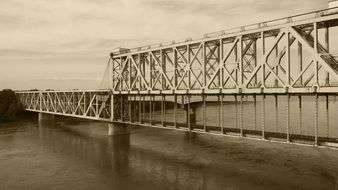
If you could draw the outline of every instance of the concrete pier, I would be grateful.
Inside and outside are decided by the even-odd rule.
[[[108,135],[112,136],[115,135],[129,135],[130,133],[130,128],[125,124],[108,123]]]
[[[38,120],[40,122],[45,121],[49,121],[54,122],[55,120],[55,116],[52,114],[43,113],[39,113]]]

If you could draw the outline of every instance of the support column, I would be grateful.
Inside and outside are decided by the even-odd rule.
[[[202,109],[202,113],[203,127],[204,131],[207,132],[206,121],[206,95],[204,94],[202,94],[203,105]]]
[[[315,127],[314,131],[315,141],[315,146],[319,145],[318,144],[318,96],[319,95],[315,94],[315,124],[314,128]]]
[[[241,124],[240,129],[240,136],[243,137],[243,128],[244,124],[243,113],[243,96],[241,93],[240,98],[241,109],[240,112],[241,110],[240,115]]]
[[[265,139],[265,94],[263,94],[262,97],[262,139]]]
[[[109,123],[108,124],[108,135],[112,136],[113,135],[129,135],[130,133],[130,128],[125,124]]]
[[[177,123],[177,96],[175,93],[174,98],[174,127],[177,128],[178,128]]]
[[[278,133],[278,97],[279,96],[275,95],[275,121],[276,133]]]
[[[38,121],[41,122],[46,121],[53,122],[55,121],[55,117],[54,114],[40,113],[39,113],[38,117]]]
[[[330,96],[326,95],[326,117],[327,131],[327,137],[331,136],[330,135],[330,121],[329,114],[330,116],[329,111],[329,97]]]
[[[290,96],[291,95],[287,94],[287,98],[286,103],[287,101],[286,108],[286,113],[287,111],[286,115],[287,119],[287,123],[286,136],[287,134],[286,138],[286,141],[289,142],[290,142]]]
[[[303,125],[302,118],[302,98],[300,94],[299,97],[299,130],[301,136],[302,134],[302,130],[303,132],[302,125]]]
[[[254,128],[256,132],[257,130],[257,103],[256,96],[254,93],[253,97],[254,101]]]

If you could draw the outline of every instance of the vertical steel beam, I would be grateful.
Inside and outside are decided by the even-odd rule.
[[[287,123],[286,136],[287,134],[286,138],[286,141],[289,142],[290,142],[290,96],[288,93],[286,97],[287,98],[286,102],[287,102],[286,106],[286,110],[287,114],[286,115],[287,119]]]
[[[202,116],[203,124],[203,128],[205,132],[207,131],[206,122],[206,95],[204,94],[202,94],[203,107],[202,108]]]
[[[275,49],[275,55],[277,59],[279,58],[278,45],[279,44],[276,44]],[[280,65],[276,64],[275,68],[276,72],[275,70],[277,77],[279,74],[278,75],[279,70],[279,66]],[[274,83],[275,87],[278,87],[279,86],[278,83],[279,82],[278,79],[275,79],[275,85]]]
[[[262,57],[266,56],[265,55],[265,36],[264,32],[261,32],[261,36],[262,50]],[[263,62],[262,66],[261,70],[262,68],[262,72],[261,79],[262,80],[261,82],[263,87],[265,87],[265,65]]]
[[[217,96],[218,104],[217,102],[218,114],[218,127],[221,128],[221,114],[220,116],[221,112],[220,99],[220,94],[218,94]]]
[[[128,102],[128,109],[129,119],[129,123],[132,123],[132,110],[131,106],[132,106],[131,96],[129,93],[127,98]]]
[[[298,43],[298,73],[300,73],[302,71],[303,67],[303,50],[302,45],[299,41]],[[300,76],[299,83],[300,86],[304,85],[303,84],[303,76]]]
[[[143,95],[142,109],[142,114],[144,119],[145,119],[146,107],[146,97],[147,96]]]
[[[262,97],[262,139],[265,139],[265,94],[263,94]]]
[[[255,93],[253,96],[254,102],[254,128],[256,132],[257,130],[257,101]]]
[[[291,72],[290,57],[290,34],[288,31],[286,34],[286,56],[285,54],[286,58],[286,73],[287,80],[286,82],[288,87],[291,83],[291,79],[290,74],[291,74],[290,70]]]
[[[329,29],[327,26],[324,31],[325,31],[325,47],[327,51],[328,54],[330,54],[329,45]],[[325,85],[328,86],[330,85],[329,72],[325,72]]]
[[[86,114],[86,92],[83,92],[84,95],[83,100],[83,116],[87,115]],[[58,108],[55,107],[55,111],[58,111],[56,109]],[[54,103],[54,105],[55,105],[55,104]]]
[[[121,119],[122,122],[123,120],[123,97],[121,91],[120,93],[120,105],[121,103],[120,107]]]
[[[155,121],[155,117],[156,103],[156,97],[157,96],[153,95],[153,99],[152,104],[153,108],[151,109],[153,110],[152,115],[152,121]]]
[[[235,46],[233,52],[234,50],[234,60],[235,58],[234,62],[236,63],[236,67],[235,71],[236,69],[235,77],[235,81],[238,82],[238,74],[239,76],[238,72],[241,72],[239,66],[238,50],[238,41]]]
[[[191,63],[190,52],[190,48],[189,43],[186,47],[187,49],[187,56],[188,66],[187,64],[188,68],[188,74],[187,72],[188,76],[188,89],[191,90]]]
[[[182,95],[181,104],[183,108],[184,106],[184,95]]]
[[[150,95],[149,98],[149,122],[151,126],[152,124],[152,95]]]
[[[327,132],[326,136],[329,137],[330,132],[330,128],[329,115],[329,97],[330,96],[326,95],[326,120],[327,128]]]
[[[239,53],[238,57],[239,55],[238,59],[240,60],[238,60],[239,64],[240,76],[239,78],[240,82],[239,80],[239,85],[242,86],[244,82],[244,73],[243,68],[244,70],[243,61],[243,40],[241,35],[239,38],[239,43],[238,41],[239,46],[239,50],[238,55]]]
[[[163,102],[164,100],[163,107],[163,120],[164,120],[162,124],[162,126],[165,126],[166,124],[166,95],[163,95]]]
[[[129,85],[128,86],[128,90],[131,90],[132,81],[132,77],[131,74],[132,76],[131,67],[131,61],[132,63],[131,59],[133,59],[131,54],[128,60],[128,58],[127,58],[129,70],[128,79]],[[129,96],[128,99],[129,101]]]
[[[154,72],[152,61],[153,63],[152,56],[151,52],[148,52],[149,64],[149,86],[151,89],[152,91],[153,87],[152,89],[153,85],[153,79],[152,74],[153,76],[153,70]]]
[[[205,42],[203,42],[202,49],[203,47],[202,56],[202,73],[203,77],[202,75],[203,79],[203,89],[205,89],[207,85],[206,82],[206,74],[207,76],[206,67],[207,63],[206,62],[206,51]]]
[[[161,125],[164,126],[164,105],[163,107],[164,101],[164,95],[161,95]]]
[[[299,100],[299,124],[300,130],[299,128],[300,132],[300,135],[302,135],[302,130],[303,132],[302,125],[303,125],[302,118],[302,96],[300,95],[298,96]]]
[[[142,103],[141,98],[142,98],[140,94],[139,96],[139,101],[138,104],[139,102],[138,108],[138,110],[139,114],[138,112],[139,119],[138,117],[139,121],[140,125],[142,122]]]
[[[114,120],[114,106],[115,108],[114,103],[114,94],[113,96],[112,91],[110,91],[111,94],[110,95],[111,97],[110,102],[111,100],[110,105],[110,109],[111,107],[110,111],[111,113],[110,112],[111,116],[110,121],[113,122]]]
[[[114,61],[113,59],[113,55],[111,53],[111,56],[108,61],[109,67],[108,66],[109,70],[109,73],[108,71],[109,75],[109,87],[112,92],[113,88],[113,71],[112,73],[113,69],[113,65]]]
[[[313,26],[314,28],[313,32],[314,38],[314,48],[316,53],[318,53],[318,29],[316,21],[313,25],[315,26]]]
[[[98,113],[99,111],[99,104],[98,106],[99,102],[98,104],[98,98],[96,94],[95,97],[95,117],[99,117]]]
[[[240,98],[241,110],[240,117],[241,121],[240,132],[240,136],[243,137],[243,127],[244,123],[243,114],[243,96],[244,95],[240,94]]]
[[[120,89],[122,92],[123,86],[123,84],[122,75],[121,76],[118,78],[120,79],[119,82]],[[122,62],[122,57],[120,57],[119,71],[120,69],[121,73],[122,74],[122,68],[123,67]]]
[[[39,104],[39,110],[42,111],[42,94],[43,93],[39,92],[39,98],[38,96]]]
[[[238,102],[237,99],[237,95],[234,95],[235,101],[235,128],[238,129],[238,104],[237,106]]]
[[[315,144],[317,147],[318,143],[318,94],[315,94],[315,101],[314,99],[315,103],[315,127],[314,132],[315,140]]]
[[[224,50],[223,45],[223,41],[221,38],[219,41],[219,65],[223,66],[222,67],[224,66],[223,59]],[[220,88],[222,88],[223,90],[224,86],[224,70],[223,67],[220,71],[221,79],[220,84]]]
[[[265,52],[265,36],[264,32],[261,32],[261,37],[262,49],[262,53],[264,56]]]
[[[163,58],[166,58],[162,55],[164,55],[163,49],[160,49],[160,57],[159,59],[161,64],[161,68],[165,73],[165,67],[164,63],[165,59]],[[159,90],[163,90],[165,89],[165,85],[164,83],[165,81],[164,76],[163,74],[159,74],[161,75],[161,89]],[[162,114],[162,107],[161,109],[161,116]]]
[[[278,95],[275,95],[275,115],[276,113],[275,118],[275,123],[276,131],[278,134]]]
[[[174,78],[173,76],[174,80],[174,85],[175,91],[178,87],[178,79],[177,79],[179,71],[178,70],[177,64],[178,64],[177,56],[177,52],[175,48],[172,49],[173,53],[174,67]],[[176,99],[177,101],[177,96]]]
[[[191,120],[190,115],[190,96],[188,93],[187,97],[188,101],[187,108],[187,122],[188,120],[187,124],[188,122],[188,128],[190,132],[191,130],[191,123],[189,122],[191,122],[190,118]]]
[[[177,94],[174,94],[174,127],[177,128],[178,128],[177,125]]]
[[[223,119],[223,104],[224,96],[225,95],[221,94],[221,108],[220,112],[221,118],[220,126],[221,128],[221,134],[224,134]]]
[[[317,23],[314,23],[314,48],[316,53],[318,53],[318,30]],[[316,85],[320,85],[318,83],[318,62],[319,61],[315,60],[314,68],[315,78]]]
[[[133,104],[133,117],[132,121],[135,122],[136,122],[136,120],[137,116],[136,118],[137,114],[136,115],[137,111],[137,102],[136,95],[133,95],[134,99]]]
[[[142,74],[142,69],[141,65],[142,65],[141,59],[141,55],[139,52],[137,56],[138,58],[138,65],[137,65],[139,70],[141,73],[140,74],[141,76],[139,76],[139,81],[140,79],[139,85],[139,89],[137,90],[142,90],[143,86],[142,87],[141,77],[142,75],[144,78],[144,74],[145,72],[144,70]]]
[[[253,44],[253,49],[254,63],[254,68],[256,68],[257,64],[257,40],[255,37]],[[254,85],[256,88],[257,82],[257,75],[255,75],[254,79],[254,83],[253,87]]]

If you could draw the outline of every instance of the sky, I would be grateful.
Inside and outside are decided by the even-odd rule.
[[[114,48],[121,47],[130,48],[165,41],[179,39],[239,26],[321,9],[328,8],[327,0],[198,0],[65,0],[0,0],[0,89],[8,88],[17,90],[22,89],[97,89],[105,70],[109,58],[109,54]]]

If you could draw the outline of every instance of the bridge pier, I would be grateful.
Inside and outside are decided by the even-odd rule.
[[[129,135],[130,133],[130,128],[125,124],[109,123],[108,124],[108,134],[109,136],[118,135]]]
[[[193,129],[196,125],[196,108],[194,107],[187,106],[190,107],[185,109],[186,113],[186,122],[189,129],[189,130],[193,130]]]
[[[39,113],[38,117],[38,121],[41,122],[45,121],[54,122],[55,120],[55,116],[54,114],[40,113]]]

